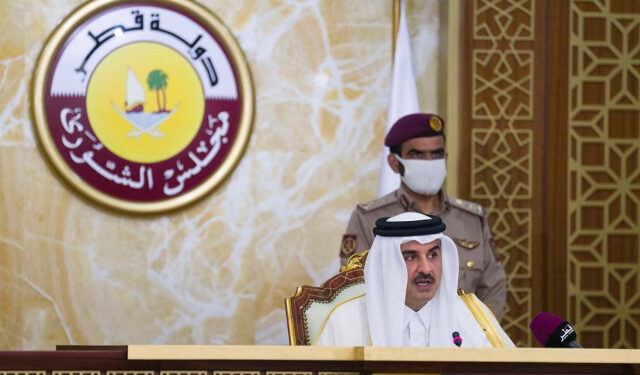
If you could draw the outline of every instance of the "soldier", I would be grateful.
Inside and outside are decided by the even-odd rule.
[[[496,256],[494,243],[484,210],[480,205],[447,196],[441,189],[446,175],[446,159],[444,129],[444,122],[438,115],[417,113],[402,117],[393,125],[385,139],[385,144],[390,150],[387,160],[392,170],[401,175],[401,184],[397,190],[380,198],[357,206],[353,212],[342,240],[340,255],[343,265],[352,254],[370,249],[374,238],[373,229],[378,218],[389,217],[405,212],[415,212],[440,216],[447,227],[444,233],[454,241],[458,251],[460,268],[459,273],[458,286],[468,293],[473,293],[490,308],[499,321],[502,317],[506,299],[506,276],[502,265]]]

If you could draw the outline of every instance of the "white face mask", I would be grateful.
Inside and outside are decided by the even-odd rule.
[[[446,168],[445,159],[428,160],[414,159],[403,159],[396,155],[394,156],[401,162],[404,167],[404,175],[400,178],[410,189],[416,193],[424,195],[433,195],[439,192],[442,187],[446,174]]]

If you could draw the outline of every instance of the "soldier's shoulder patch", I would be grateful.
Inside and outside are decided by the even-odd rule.
[[[449,202],[452,206],[475,215],[482,216],[484,215],[484,208],[479,204],[463,200],[458,198],[454,198],[450,197]]]
[[[359,204],[358,205],[359,208],[366,212],[374,210],[388,205],[396,202],[399,200],[392,194],[390,194],[365,203]]]
[[[344,258],[348,258],[356,252],[357,246],[357,235],[348,234],[343,235],[340,250],[340,256]]]

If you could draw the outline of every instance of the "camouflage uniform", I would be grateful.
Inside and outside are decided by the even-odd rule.
[[[499,321],[502,317],[506,299],[506,276],[502,265],[496,256],[494,243],[484,211],[481,205],[446,196],[441,190],[440,194],[441,210],[432,214],[440,216],[447,227],[444,233],[454,241],[458,250],[460,267],[458,286],[466,292],[472,292],[490,308]],[[343,265],[352,254],[371,248],[374,237],[373,230],[376,220],[381,217],[389,217],[408,211],[421,212],[417,204],[403,189],[399,189],[385,196],[367,203],[357,205],[351,216],[341,246],[340,255]]]

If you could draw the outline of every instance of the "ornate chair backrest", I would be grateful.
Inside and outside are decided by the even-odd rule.
[[[355,297],[365,293],[364,274],[364,264],[368,251],[353,255],[349,260],[346,266],[342,267],[339,273],[328,280],[318,287],[306,286],[298,287],[294,296],[285,299],[285,301],[290,345],[313,345],[332,311],[341,304]]]

